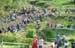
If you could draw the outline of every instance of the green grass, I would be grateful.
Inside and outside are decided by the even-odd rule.
[[[11,2],[2,2],[2,3],[0,2],[1,4],[0,4],[1,8],[0,8],[0,13],[1,15],[0,15],[1,18],[2,16],[7,16],[9,14],[9,12],[12,13],[14,10],[19,11],[22,7],[26,7],[29,8],[30,6],[29,2],[25,1],[25,0],[20,0],[18,1],[18,5],[14,3],[13,5]],[[69,3],[69,0],[39,0],[40,3],[45,3],[45,4],[50,5],[51,8],[65,9],[64,8],[74,8],[75,6],[74,4],[71,3]],[[65,29],[57,29],[57,30],[54,30],[55,33],[59,33],[60,35],[62,35],[62,33],[66,35],[68,40],[70,39],[75,39],[74,35],[75,36],[75,30],[65,30]],[[25,37],[26,33],[14,33],[14,34],[13,33],[11,34],[11,33],[7,33],[7,34],[6,33],[4,37],[7,37],[7,40],[9,40],[9,38],[11,38],[11,36],[13,41],[15,41],[17,39],[17,42],[19,42],[20,41],[20,39],[23,39],[21,38],[21,35],[22,37],[27,38]],[[28,32],[29,30],[32,30],[33,32],[36,32],[36,29],[35,29],[36,27],[35,25],[36,25],[36,23],[31,23],[27,27],[24,27],[25,28],[25,32]],[[59,23],[64,25],[66,26],[71,23],[67,19],[57,19],[57,20],[55,20],[56,23]],[[10,6],[13,6],[14,5],[14,8],[9,11],[5,11],[3,6],[6,6],[7,4],[6,3],[8,3]],[[46,28],[46,26],[47,25],[45,21],[41,22],[41,26],[42,28]],[[4,45],[4,48],[18,48],[17,46],[15,46],[14,47],[9,45],[9,46],[8,45]],[[18,20],[13,22],[11,22],[7,26],[11,24],[18,23],[18,22],[21,22],[21,20]],[[7,25],[3,23],[0,23],[0,27],[3,27]],[[36,6],[36,8],[41,9],[43,7],[40,5],[40,6]],[[67,15],[63,13],[61,15],[63,15],[63,16],[71,16],[69,14]],[[75,24],[75,20],[74,20],[74,24]],[[2,38],[2,35],[0,39]],[[56,16],[58,16],[57,14]],[[14,9],[14,8],[16,8]],[[17,38],[15,39],[15,38]],[[31,1],[31,0],[30,0]],[[32,0],[33,1],[33,0]],[[74,15],[73,15],[74,16]],[[13,39],[14,39],[14,40]],[[10,40],[11,41],[11,40]],[[19,40],[19,41],[18,40]]]
[[[4,45],[0,47],[3,48],[20,48],[20,46],[12,46],[8,45]]]

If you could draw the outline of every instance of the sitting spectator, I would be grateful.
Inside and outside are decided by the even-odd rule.
[[[8,26],[7,30],[11,32],[11,26]]]
[[[43,48],[47,48],[47,44],[45,42]]]
[[[21,13],[21,14],[25,14],[27,11],[27,9],[23,7],[22,6]]]
[[[30,20],[31,19],[27,18],[27,24],[29,24]]]
[[[18,24],[16,25],[17,31],[20,31],[22,26],[20,25],[22,24]]]
[[[0,33],[2,33],[2,29],[0,29]]]
[[[53,41],[50,46],[51,48],[55,48],[55,43]]]

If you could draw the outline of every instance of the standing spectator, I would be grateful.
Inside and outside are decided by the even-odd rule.
[[[60,48],[60,42],[61,41],[57,42],[57,47],[55,48]]]
[[[56,42],[59,42],[60,40],[60,36],[57,32],[56,38]]]
[[[62,42],[63,46],[66,40],[66,37],[63,33],[62,36]]]
[[[35,36],[33,39],[32,48],[38,48],[38,38]]]
[[[39,40],[39,48],[43,48],[44,41],[41,37]]]

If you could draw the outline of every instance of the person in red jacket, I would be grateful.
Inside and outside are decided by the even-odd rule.
[[[36,35],[33,39],[32,48],[38,48],[38,39]]]

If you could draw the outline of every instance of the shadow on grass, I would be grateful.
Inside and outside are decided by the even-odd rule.
[[[74,5],[75,3],[71,2],[66,3],[62,4],[63,5]]]

